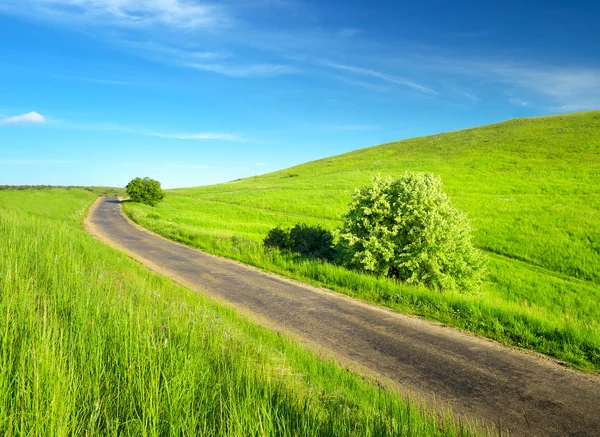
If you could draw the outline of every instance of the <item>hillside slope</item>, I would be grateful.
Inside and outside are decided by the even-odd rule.
[[[346,211],[352,189],[367,183],[374,174],[397,175],[407,171],[426,171],[441,175],[446,190],[458,207],[468,212],[478,229],[476,241],[482,248],[539,265],[552,270],[600,283],[600,151],[600,111],[589,113],[515,120],[479,128],[407,140],[369,148],[305,164],[272,174],[215,186],[178,190],[172,193],[205,201],[214,201],[333,220],[338,219]]]
[[[338,226],[355,188],[367,183],[374,174],[398,176],[406,171],[427,171],[441,176],[445,189],[457,206],[468,213],[477,229],[475,239],[477,245],[488,252],[490,260],[490,278],[481,298],[500,311],[526,312],[557,325],[550,331],[577,330],[578,341],[561,337],[560,342],[582,341],[588,344],[578,355],[586,356],[585,361],[600,363],[600,342],[594,331],[600,328],[600,314],[595,304],[600,296],[600,111],[514,120],[488,126],[407,140],[360,150],[308,163],[270,174],[218,185],[170,191],[166,201],[155,209],[129,204],[126,209],[136,221],[168,237],[239,259],[252,241],[259,242],[269,229],[277,225],[290,225],[300,222],[317,223],[330,228]],[[469,321],[458,322],[440,312],[456,309],[454,304],[447,309],[423,310],[423,304],[405,303],[401,309],[444,321],[512,343],[530,347],[574,361],[578,359],[546,347],[547,335],[525,340],[523,332],[512,332],[506,319],[495,317],[502,327],[475,327]],[[231,252],[214,242],[206,243],[212,239],[233,239]],[[310,279],[336,289],[343,288],[315,274]],[[287,267],[275,269],[284,272]]]

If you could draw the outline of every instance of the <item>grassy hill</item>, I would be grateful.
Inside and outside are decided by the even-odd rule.
[[[600,371],[600,254],[600,111],[515,120],[488,126],[391,143],[312,162],[274,173],[212,186],[169,191],[165,202],[154,208],[133,204],[126,205],[126,212],[140,224],[173,239],[295,278],[318,284],[370,301],[451,324],[505,342],[553,355],[581,367]],[[467,297],[456,294],[440,294],[382,279],[367,277],[336,267],[265,252],[259,244],[268,230],[277,225],[290,226],[299,222],[318,224],[331,229],[338,226],[355,188],[367,183],[373,175],[399,175],[406,171],[425,171],[440,175],[447,191],[456,206],[468,213],[476,228],[475,243],[487,252],[490,272],[487,284],[479,295]]]
[[[83,215],[97,195],[80,189],[50,189],[44,190],[0,191],[0,436],[128,435],[287,436],[376,436],[399,435],[430,436],[466,436],[474,434],[464,426],[455,425],[448,414],[440,421],[437,416],[329,362],[325,362],[285,338],[253,324],[205,298],[150,271],[119,252],[92,238],[82,228]]]

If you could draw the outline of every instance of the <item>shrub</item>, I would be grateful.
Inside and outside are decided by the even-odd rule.
[[[277,227],[272,229],[268,232],[267,236],[263,241],[264,246],[274,248],[281,250],[288,250],[291,248],[290,239],[290,231]]]
[[[451,290],[472,291],[478,288],[483,278],[484,268],[483,255],[472,244],[472,228],[466,215],[455,208],[443,191],[441,180],[430,173],[412,173],[395,180],[378,176],[372,179],[372,184],[355,191],[349,212],[345,216],[342,228],[338,236],[339,256],[342,263],[348,267],[375,274],[398,278],[408,283],[424,285],[439,290]]]
[[[303,224],[296,224],[290,231],[290,238],[291,250],[309,258],[314,258],[332,261],[334,257],[333,238],[331,232],[318,226],[310,226]]]
[[[333,235],[329,231],[318,226],[311,226],[304,224],[297,224],[291,229],[282,229],[278,227],[270,230],[263,242],[264,246],[284,250],[289,250],[306,257],[332,261],[334,257],[333,240]]]
[[[139,202],[154,206],[164,198],[165,194],[161,187],[160,182],[147,177],[144,178],[136,177],[127,184],[126,191],[132,201]]]

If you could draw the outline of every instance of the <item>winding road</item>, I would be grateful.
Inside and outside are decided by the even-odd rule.
[[[437,324],[369,305],[342,295],[295,282],[228,260],[216,257],[166,239],[135,226],[123,216],[118,198],[100,198],[90,209],[86,222],[87,230],[101,240],[119,249],[153,269],[197,291],[231,305],[250,317],[274,329],[287,333],[356,370],[397,386],[403,391],[440,408],[450,405],[454,413],[509,432],[513,436],[600,436],[600,377],[570,370],[547,358],[531,353],[504,347],[497,343]]]

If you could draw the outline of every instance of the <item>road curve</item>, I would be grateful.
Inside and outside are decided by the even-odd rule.
[[[401,389],[437,404],[450,405],[454,412],[509,432],[513,436],[600,436],[600,378],[565,368],[551,360],[533,354],[512,349],[444,326],[369,305],[338,294],[294,282],[178,244],[134,226],[122,215],[120,202],[115,198],[100,198],[90,210],[86,222],[87,230],[98,238],[120,249],[154,269],[210,296],[229,303],[272,327],[292,334],[347,363],[398,384]]]

